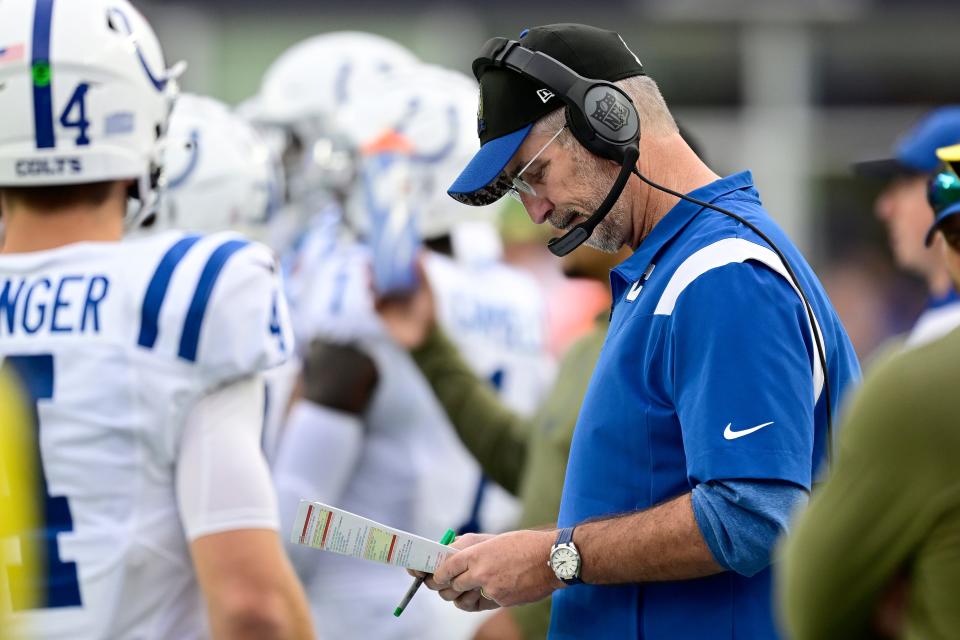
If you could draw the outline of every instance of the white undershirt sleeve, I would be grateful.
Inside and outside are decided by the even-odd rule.
[[[300,500],[305,499],[336,505],[352,476],[362,448],[365,427],[358,416],[335,410],[301,399],[294,404],[287,420],[274,465],[274,478],[279,501],[283,536],[288,553],[301,580],[308,584],[314,572],[320,555],[314,550],[290,543],[287,533],[292,529]]]
[[[279,529],[279,520],[275,495],[261,445],[264,405],[264,383],[261,376],[257,375],[230,384],[203,397],[188,415],[181,439],[176,475],[176,486],[178,506],[186,537],[191,541],[205,535],[240,529]]]

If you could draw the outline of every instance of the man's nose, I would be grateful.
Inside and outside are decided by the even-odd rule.
[[[554,205],[548,199],[523,193],[521,193],[521,200],[531,220],[536,224],[541,224],[545,222],[554,209]]]

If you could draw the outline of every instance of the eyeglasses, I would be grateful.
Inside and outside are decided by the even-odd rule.
[[[522,202],[521,192],[534,197],[537,195],[535,189],[521,177],[524,173],[561,134],[567,125],[565,123],[547,142],[520,170],[516,175],[511,178],[511,185],[508,191],[509,195],[515,199]]]
[[[930,181],[928,187],[928,201],[938,219],[938,227],[948,245],[955,251],[960,251],[960,230],[955,229],[952,225],[940,225],[939,215],[949,207],[960,203],[960,178],[953,163],[948,161],[943,164],[939,171]]]

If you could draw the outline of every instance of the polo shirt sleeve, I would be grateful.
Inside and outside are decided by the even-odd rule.
[[[814,403],[813,356],[815,352],[804,306],[798,294],[784,277],[759,262],[730,263],[707,271],[688,284],[677,299],[667,340],[669,350],[668,367],[686,458],[687,475],[691,485],[716,480],[783,480],[810,489],[814,438]]]

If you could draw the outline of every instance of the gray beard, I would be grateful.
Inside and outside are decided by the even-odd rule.
[[[616,253],[622,247],[626,240],[626,235],[624,222],[626,215],[622,207],[615,206],[594,230],[585,244],[595,249],[608,253]],[[549,222],[556,228],[563,231],[568,231],[577,224],[588,218],[587,214],[577,210],[566,210],[562,219],[562,225],[559,216],[551,216]]]
[[[594,158],[590,158],[591,165],[584,168],[583,176],[589,186],[587,197],[583,199],[585,211],[574,209],[565,209],[562,216],[555,214],[550,216],[549,222],[558,229],[567,230],[573,226],[580,215],[585,219],[596,210],[607,196],[612,182],[616,177],[616,173],[603,166]],[[627,241],[627,211],[622,194],[607,215],[595,229],[585,244],[604,253],[616,253]],[[557,223],[563,221],[563,226]]]
[[[624,220],[625,216],[623,210],[615,207],[594,230],[586,244],[595,249],[612,254],[620,250],[626,241]]]

